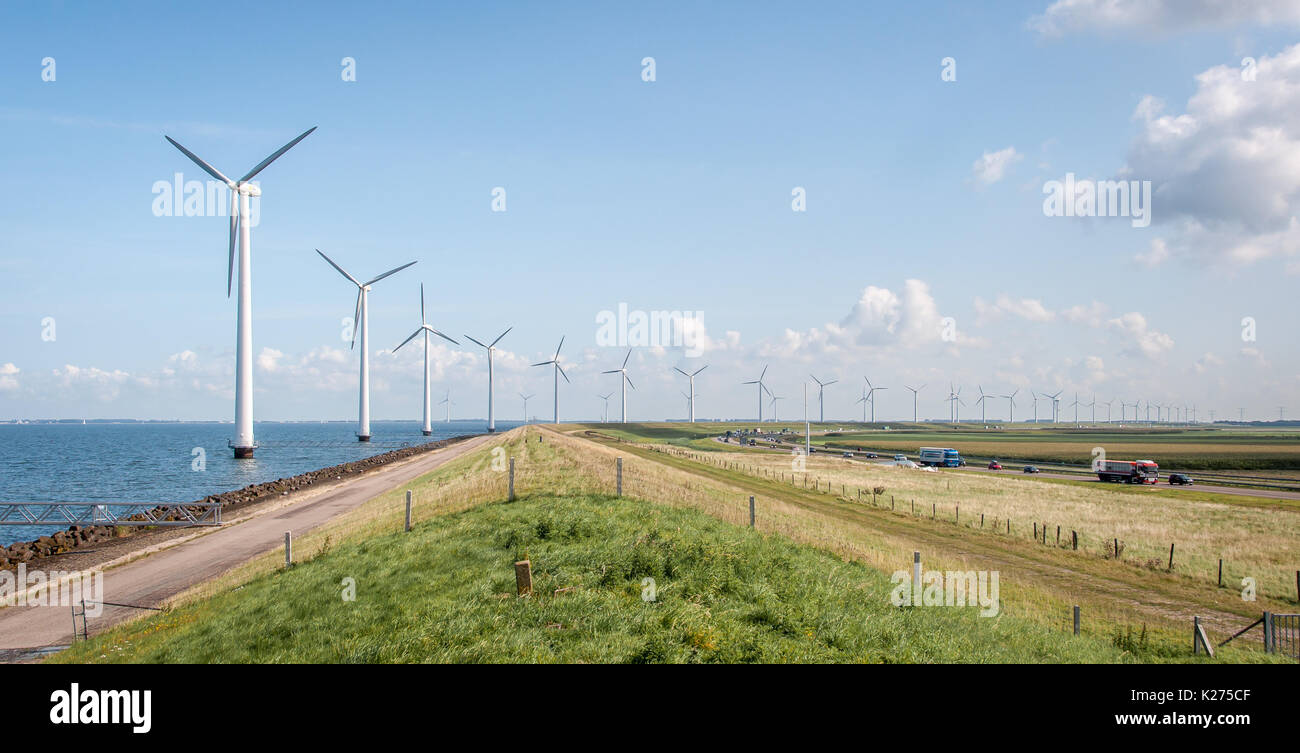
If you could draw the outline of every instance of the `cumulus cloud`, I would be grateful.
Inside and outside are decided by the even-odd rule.
[[[257,357],[256,362],[257,367],[266,372],[276,372],[279,367],[279,361],[284,355],[282,351],[268,347],[264,347]]]
[[[0,368],[0,391],[9,391],[18,390],[19,384],[16,376],[21,371],[14,363],[4,363]]]
[[[1269,258],[1295,256],[1300,248],[1300,45],[1294,45],[1272,57],[1260,57],[1252,80],[1246,80],[1240,67],[1228,64],[1212,68],[1196,76],[1197,87],[1182,113],[1166,113],[1164,104],[1152,97],[1144,98],[1134,113],[1141,129],[1128,153],[1126,173],[1139,180],[1151,180],[1155,189],[1152,220],[1169,228],[1168,237],[1140,258],[1150,265],[1177,256],[1247,263]]]
[[[1043,37],[1056,37],[1079,32],[1139,32],[1162,33],[1204,28],[1222,29],[1243,25],[1300,25],[1300,6],[1292,0],[1115,0],[1056,0],[1042,14],[1032,17],[1027,25]]]
[[[977,183],[988,185],[998,182],[1004,177],[1008,168],[1013,164],[1021,160],[1024,156],[1019,154],[1012,145],[1004,149],[994,152],[985,151],[982,156],[972,164],[972,176]]]
[[[1070,323],[1081,324],[1093,327],[1101,326],[1109,312],[1109,308],[1104,304],[1098,301],[1094,301],[1086,305],[1081,304],[1070,307],[1062,312],[1062,318]]]
[[[1124,348],[1124,352],[1133,355],[1138,355],[1148,358],[1156,358],[1171,349],[1174,344],[1173,337],[1150,328],[1144,315],[1138,312],[1128,312],[1117,318],[1112,319],[1107,323],[1110,328],[1120,333],[1128,345]]]

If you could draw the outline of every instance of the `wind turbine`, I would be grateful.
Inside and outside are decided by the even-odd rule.
[[[689,399],[690,403],[688,413],[689,422],[695,422],[694,400],[695,398],[694,381],[694,377],[707,368],[707,364],[691,373],[688,373],[674,366],[674,370],[688,378],[690,387]]]
[[[521,392],[522,393],[518,393],[523,401],[523,423],[528,424],[527,401],[534,396],[530,394],[525,394]]]
[[[1031,390],[1031,394],[1033,397],[1033,407],[1034,423],[1037,424],[1037,403],[1041,396],[1037,393]]]
[[[986,423],[986,401],[988,397],[992,397],[982,392],[982,386],[977,384],[977,388],[980,395],[976,402],[981,408],[981,424]]]
[[[1058,390],[1058,392],[1054,394],[1044,394],[1044,397],[1050,401],[1052,406],[1052,423],[1058,423],[1059,397],[1063,390]]]
[[[602,421],[602,423],[608,423],[608,402],[613,393],[611,393],[604,395],[598,395],[604,402],[604,411]]]
[[[631,385],[634,391],[636,387],[631,383],[627,373],[626,367],[632,351],[630,348],[620,368],[603,372],[605,374],[619,373],[621,376],[622,392],[621,397],[621,412],[622,414],[621,423],[627,423],[626,405],[626,397],[627,387]]]
[[[884,391],[888,389],[887,387],[875,387],[868,378],[864,376],[868,389],[867,399],[871,402],[871,423],[875,423],[874,414],[874,391]]]
[[[680,391],[680,394],[685,398],[687,402],[688,414],[689,417],[691,410],[691,406],[692,396],[684,391]]]
[[[837,383],[838,380],[831,380],[823,383],[814,376],[810,374],[811,378],[818,384],[819,388],[818,392],[819,410],[819,422],[824,423],[824,387]]]
[[[1077,399],[1077,392],[1074,392],[1074,399],[1072,404],[1071,404],[1074,409],[1075,414],[1074,419],[1075,428],[1078,428],[1079,423],[1078,418],[1078,409],[1080,405],[1079,401]]]
[[[494,386],[493,355],[495,351],[495,345],[514,327],[510,326],[488,345],[468,335],[464,335],[470,340],[487,350],[488,372],[488,424],[487,431],[491,433],[495,432],[494,413]]]
[[[171,138],[164,136],[168,141],[207,173],[229,187],[231,216],[229,236],[228,283],[228,298],[232,292],[236,254],[236,235],[238,239],[239,283],[237,305],[237,336],[235,402],[235,437],[229,444],[236,458],[251,458],[257,446],[253,436],[252,373],[251,228],[240,219],[249,213],[249,198],[261,195],[260,187],[247,182],[316,129],[312,127],[268,157],[236,181],[229,179],[206,162]]]
[[[360,357],[359,397],[357,437],[359,442],[368,442],[370,438],[368,328],[369,323],[368,310],[368,294],[373,284],[417,263],[413,261],[388,271],[364,283],[360,282],[318,249],[317,253],[343,276],[357,286],[358,290],[352,345],[355,348],[359,329],[361,346]]]
[[[960,423],[959,405],[965,405],[960,399],[961,388],[950,382],[950,393],[948,397],[950,404],[950,421],[956,423]]]
[[[918,422],[917,421],[917,397],[919,390],[924,388],[927,385],[923,384],[921,387],[915,388],[908,386],[904,385],[908,390],[912,391],[914,396],[914,423]]]
[[[770,396],[770,392],[762,381],[768,367],[769,366],[765,365],[758,379],[746,382],[742,382],[742,384],[754,384],[758,386],[758,422],[762,424],[762,416],[763,394],[766,391]]]
[[[779,421],[777,410],[777,402],[780,400],[785,398],[781,396],[777,396],[769,392],[771,399],[770,403],[772,408],[773,416],[773,421],[775,422]]]
[[[1113,397],[1111,400],[1103,403],[1106,407],[1107,411],[1107,415],[1106,422],[1111,424],[1112,410],[1112,405],[1115,400]]]
[[[1096,402],[1096,397],[1094,392],[1091,402],[1085,405],[1085,407],[1090,407],[1091,411],[1091,423],[1095,426],[1096,420],[1095,414]]]
[[[393,351],[394,353],[418,335],[423,334],[424,343],[423,360],[424,358],[423,378],[424,390],[422,431],[424,436],[431,436],[431,406],[429,352],[429,334],[433,333],[453,343],[458,344],[455,340],[428,325],[426,318],[423,286],[422,282],[420,288],[421,327],[414,332]]]
[[[447,390],[445,399],[438,404],[446,404],[446,415],[445,422],[450,424],[450,408],[453,403],[450,399],[450,394],[449,390]]]
[[[537,363],[532,365],[533,367],[547,365],[554,365],[554,416],[553,423],[558,424],[558,380],[562,375],[565,379],[567,384],[571,382],[563,371],[558,360],[559,354],[565,339],[563,335],[561,340],[553,358],[549,361]]]
[[[862,421],[865,425],[868,421],[867,414],[867,405],[870,401],[867,385],[862,387],[862,397],[855,401],[855,404],[860,403],[863,405],[863,417]]]
[[[1008,423],[1014,423],[1014,409],[1015,405],[1014,400],[1019,391],[1018,387],[1012,394],[1000,396],[1009,400],[1009,419]]]

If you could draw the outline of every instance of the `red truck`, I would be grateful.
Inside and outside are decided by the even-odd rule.
[[[1126,483],[1158,483],[1159,476],[1157,463],[1150,460],[1120,461],[1105,460],[1098,463],[1097,472],[1100,481]]]

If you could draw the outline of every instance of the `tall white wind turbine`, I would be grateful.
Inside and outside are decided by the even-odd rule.
[[[446,415],[445,422],[450,424],[450,408],[453,403],[450,399],[450,392],[451,391],[447,390],[444,400],[440,401],[439,405],[446,405]]]
[[[604,411],[602,421],[602,423],[608,423],[608,400],[612,397],[613,393],[612,392],[605,395],[598,395],[604,402]]]
[[[831,380],[823,383],[814,376],[816,375],[809,375],[819,386],[818,394],[819,410],[819,422],[824,423],[824,388],[837,382],[839,380]]]
[[[977,384],[977,388],[980,395],[976,402],[981,406],[981,422],[982,424],[986,423],[986,400],[992,396],[982,392],[982,386]]]
[[[927,385],[924,384],[916,388],[904,385],[907,389],[913,392],[914,400],[914,423],[918,422],[917,415],[917,398],[919,391]]]
[[[765,391],[770,395],[770,391],[762,381],[768,367],[769,366],[765,365],[758,379],[745,382],[741,384],[754,384],[758,386],[758,422],[762,423],[763,419],[762,417],[763,395]]]
[[[688,395],[689,403],[688,419],[691,423],[695,422],[695,407],[694,402],[695,398],[694,377],[709,367],[706,365],[691,373],[686,372],[680,368],[674,367],[674,370],[688,378],[690,394]]]
[[[635,390],[635,386],[631,382],[628,376],[626,367],[632,351],[630,348],[620,368],[613,370],[604,371],[603,374],[619,373],[621,376],[622,395],[621,402],[621,423],[627,423],[626,402],[627,387],[630,386]]]
[[[519,394],[523,401],[523,423],[528,424],[527,401],[534,396],[530,394],[519,393]]]
[[[1014,423],[1014,409],[1015,405],[1014,400],[1019,391],[1018,387],[1012,394],[1000,396],[1009,400],[1009,419],[1008,423]]]
[[[773,419],[774,423],[779,421],[777,406],[779,400],[786,399],[782,396],[776,396],[775,394],[768,392],[771,397],[770,404],[772,408]]]
[[[417,263],[414,261],[388,271],[366,282],[362,283],[317,249],[317,253],[343,276],[357,286],[358,290],[352,345],[355,347],[359,330],[361,343],[357,437],[360,442],[370,442],[369,377],[368,326],[368,295],[372,285],[381,280]]]
[[[495,350],[495,345],[514,327],[510,326],[489,344],[485,344],[467,334],[466,337],[487,351],[488,369],[488,425],[487,430],[490,434],[495,431],[494,414],[494,384],[493,357]]]
[[[871,383],[869,379],[864,376],[868,389],[869,388],[867,396],[868,401],[871,402],[871,422],[875,424],[874,411],[875,407],[874,398],[874,393],[877,391],[884,391],[888,389],[887,387],[876,387]]]
[[[251,458],[257,446],[253,435],[252,375],[251,227],[240,219],[249,214],[249,198],[261,195],[260,187],[248,182],[265,168],[314,131],[314,126],[273,153],[238,180],[231,180],[167,135],[166,140],[178,149],[209,175],[227,185],[230,190],[230,218],[228,276],[228,298],[232,292],[236,255],[236,240],[238,236],[238,258],[239,280],[237,306],[237,336],[235,402],[235,438],[228,442],[236,458]]]
[[[548,365],[553,365],[554,389],[554,414],[553,423],[558,424],[558,380],[562,375],[568,384],[570,381],[560,365],[558,359],[565,337],[563,336],[552,359],[548,361],[538,363],[531,365],[534,367]]]
[[[424,436],[431,436],[431,397],[429,347],[429,337],[430,333],[437,335],[453,343],[458,344],[454,339],[433,328],[427,323],[423,285],[421,282],[420,292],[421,326],[404,341],[394,349],[394,353],[417,336],[423,333],[423,359],[424,363],[423,372],[423,415],[422,432]]]
[[[1050,401],[1052,408],[1052,423],[1058,423],[1059,397],[1064,390],[1058,390],[1058,392],[1054,394],[1044,394],[1044,397]]]

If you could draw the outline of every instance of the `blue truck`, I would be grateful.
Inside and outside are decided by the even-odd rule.
[[[957,467],[964,466],[965,462],[956,449],[951,448],[921,447],[919,451],[919,456],[917,461],[920,465],[942,467]]]

